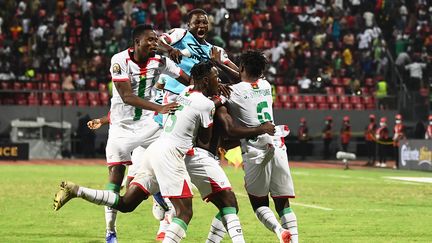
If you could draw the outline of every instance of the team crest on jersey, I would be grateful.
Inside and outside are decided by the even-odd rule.
[[[114,74],[120,75],[121,73],[121,69],[119,64],[117,63],[114,64],[112,69]]]

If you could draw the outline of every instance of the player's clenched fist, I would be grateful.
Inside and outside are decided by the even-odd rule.
[[[103,125],[109,123],[109,120],[107,116],[104,116],[104,117],[93,119],[87,122],[87,124],[88,128],[94,130],[98,129]]]

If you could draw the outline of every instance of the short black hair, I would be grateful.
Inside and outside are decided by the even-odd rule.
[[[262,52],[253,50],[248,50],[244,52],[243,52],[240,57],[240,65],[244,67],[246,69],[246,73],[251,76],[256,77],[258,77],[262,75],[266,67],[267,63],[268,63],[266,58]]]
[[[147,31],[154,31],[154,29],[153,25],[144,24],[140,24],[135,27],[132,32],[132,39],[134,40],[138,38]]]
[[[195,80],[201,80],[209,74],[214,66],[211,62],[206,60],[207,61],[201,61],[193,66],[191,70],[191,77]]]
[[[188,11],[187,18],[187,22],[189,23],[193,15],[198,14],[208,15],[206,11],[202,9],[198,8],[197,8],[195,9],[194,9],[189,12]]]

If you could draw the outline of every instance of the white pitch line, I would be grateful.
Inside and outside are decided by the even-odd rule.
[[[311,208],[323,210],[327,211],[331,211],[335,209],[323,207],[314,205],[299,203],[291,202],[290,200],[290,204],[298,206],[306,207]],[[242,193],[235,192],[235,195],[243,197],[248,197],[248,196]]]

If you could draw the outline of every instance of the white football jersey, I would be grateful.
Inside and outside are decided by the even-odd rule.
[[[189,86],[179,95],[176,102],[180,105],[174,114],[169,115],[164,125],[164,130],[159,138],[165,140],[169,144],[177,147],[183,153],[185,153],[194,146],[194,141],[199,128],[202,127],[207,128],[211,126],[213,122],[213,118],[215,111],[215,107],[214,102],[209,99],[200,92],[193,90],[193,86]]]
[[[231,94],[227,102],[229,112],[235,121],[236,120],[240,124],[247,127],[256,127],[268,121],[274,122],[272,105],[273,101],[272,96],[272,88],[268,81],[259,78],[255,83],[241,82],[231,86],[232,90]]]
[[[175,78],[179,77],[182,71],[174,62],[165,56],[155,55],[155,57],[149,58],[146,65],[139,65],[133,61],[133,49],[128,49],[114,55],[111,60],[111,65],[110,70],[113,82],[130,82],[131,84],[133,94],[141,98],[148,100],[152,100],[152,89],[161,74],[166,74]],[[139,121],[143,121],[149,118],[153,119],[154,111],[140,109],[124,103],[114,85],[113,86],[113,96],[111,99],[110,118],[112,127],[122,128],[119,130],[134,130],[143,128]]]

